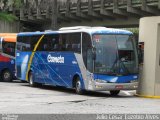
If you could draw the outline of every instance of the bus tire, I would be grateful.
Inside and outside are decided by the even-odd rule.
[[[36,84],[33,79],[33,73],[31,72],[29,72],[28,79],[29,80],[29,84],[31,87],[35,87],[36,85]]]
[[[76,93],[80,95],[84,94],[84,90],[82,88],[81,81],[80,83],[80,78],[78,77],[76,78],[75,87]]]
[[[120,90],[111,90],[110,93],[112,96],[117,96],[120,92]]]
[[[2,75],[2,81],[7,82],[12,82],[12,75],[10,71],[8,70],[4,70],[1,75]]]

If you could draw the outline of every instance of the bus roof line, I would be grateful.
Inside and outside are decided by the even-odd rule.
[[[18,33],[0,33],[0,36],[4,41],[9,42],[16,42],[17,34]]]

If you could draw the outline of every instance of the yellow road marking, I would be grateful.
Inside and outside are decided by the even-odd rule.
[[[160,99],[160,96],[156,96],[146,95],[142,95],[136,94],[136,96],[140,97],[149,98]]]

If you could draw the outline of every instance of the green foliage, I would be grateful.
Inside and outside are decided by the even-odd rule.
[[[0,20],[7,21],[8,22],[12,22],[18,19],[15,15],[7,13],[8,12],[0,12]]]
[[[139,28],[124,28],[122,29],[128,30],[132,32],[133,32],[133,33],[138,35],[139,33]]]
[[[7,21],[8,22],[12,22],[18,19],[16,16],[10,13],[9,14],[6,8],[6,10],[2,8],[0,10],[0,20]],[[6,3],[13,5],[14,8],[19,9],[21,6],[21,0],[3,0],[3,1],[5,5],[4,8],[6,6],[7,8],[7,4]]]
[[[22,4],[21,1],[22,0],[14,0],[13,3],[14,1],[14,5],[16,8],[20,8]]]

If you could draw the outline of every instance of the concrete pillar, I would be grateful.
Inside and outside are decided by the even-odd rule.
[[[0,33],[4,32],[8,32],[15,33],[19,32],[19,22],[17,21],[13,22],[9,22],[3,21],[0,20]]]
[[[52,9],[52,13],[51,26],[52,30],[57,30],[58,22],[57,18],[58,20],[58,12],[57,8],[58,4],[57,0],[52,0],[53,5]]]
[[[143,66],[140,72],[139,84],[139,88],[137,92],[139,95],[146,96],[156,96],[160,97],[160,16],[156,16],[158,17],[145,17],[140,19],[139,34],[139,40],[140,42],[144,42],[144,61]]]

